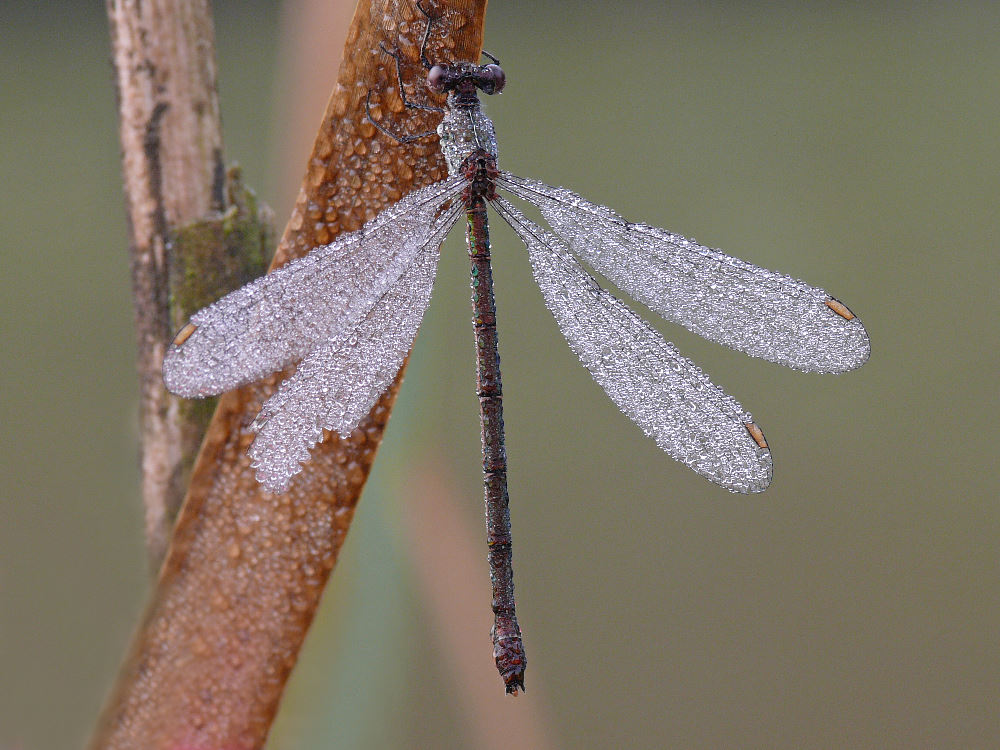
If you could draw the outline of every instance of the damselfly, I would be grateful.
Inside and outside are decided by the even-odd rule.
[[[497,60],[482,66],[467,61],[431,66],[422,51],[430,91],[448,96],[438,134],[450,177],[410,194],[363,226],[230,294],[194,315],[167,349],[163,378],[171,392],[190,397],[218,394],[297,363],[297,369],[265,404],[252,426],[257,435],[249,450],[259,480],[269,491],[284,491],[326,429],[348,436],[392,382],[409,351],[431,295],[441,243],[458,219],[465,215],[471,269],[489,551],[495,620],[492,632],[495,659],[508,693],[522,689],[526,663],[514,603],[500,373],[486,208],[489,203],[525,242],[537,284],[569,345],[618,407],[669,455],[731,492],[758,492],[768,487],[773,469],[767,443],[751,415],[646,322],[608,292],[582,267],[581,261],[657,314],[702,336],[748,354],[806,372],[843,372],[859,367],[869,357],[869,339],[859,319],[825,291],[734,258],[664,230],[630,222],[570,191],[498,170],[495,128],[481,108],[477,93],[499,94],[506,80]],[[552,232],[527,219],[498,189],[537,206]]]

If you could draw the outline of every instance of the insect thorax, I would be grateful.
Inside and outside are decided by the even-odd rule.
[[[482,148],[496,158],[497,154],[497,144],[493,122],[486,116],[481,107],[454,107],[447,110],[437,130],[440,137],[440,148],[446,160],[450,175],[457,174],[462,163],[469,154],[477,148]]]

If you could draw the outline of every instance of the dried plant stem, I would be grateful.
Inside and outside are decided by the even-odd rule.
[[[146,513],[146,532],[151,561],[157,568],[165,550],[174,515],[185,490],[178,482],[178,468],[182,461],[182,428],[178,413],[180,401],[165,390],[160,372],[164,349],[172,333],[168,304],[169,243],[172,230],[223,209],[223,166],[211,12],[206,0],[178,4],[167,0],[107,0],[118,98],[123,179],[127,213],[137,338],[142,458],[142,487]]]

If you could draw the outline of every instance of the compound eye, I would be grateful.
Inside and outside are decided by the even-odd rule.
[[[493,64],[489,64],[483,67],[483,70],[486,75],[486,83],[482,88],[485,93],[489,95],[500,93],[503,89],[505,85],[505,73],[499,65]]]
[[[435,65],[428,71],[427,78],[427,85],[430,90],[435,93],[445,93],[446,68],[440,65]]]

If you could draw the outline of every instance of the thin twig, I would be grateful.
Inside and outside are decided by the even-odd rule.
[[[178,399],[165,390],[160,372],[164,349],[172,330],[168,304],[169,249],[172,231],[222,209],[222,154],[211,13],[206,0],[180,5],[160,0],[142,3],[132,0],[108,0],[112,53],[119,104],[123,180],[128,221],[140,385],[140,409],[143,499],[145,504],[147,546],[154,569],[159,567],[184,490],[177,477],[184,449]]]

